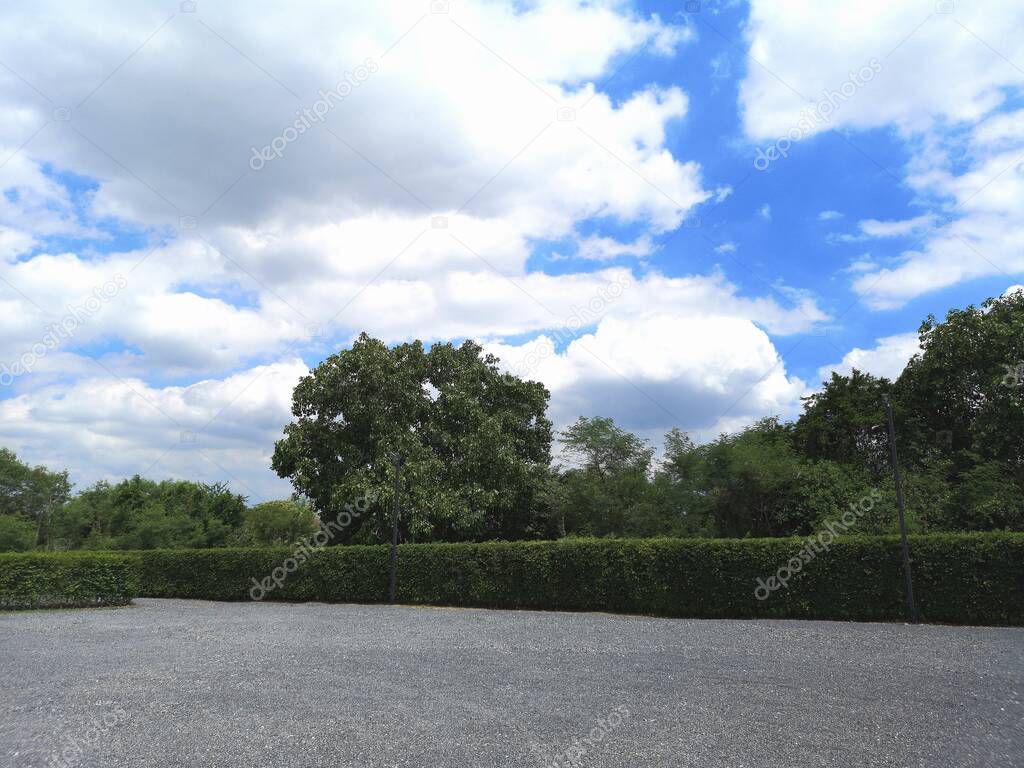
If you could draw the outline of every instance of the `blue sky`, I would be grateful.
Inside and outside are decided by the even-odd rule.
[[[508,3],[468,0],[438,5],[317,3],[289,12],[272,5],[141,3],[129,12],[110,1],[56,18],[43,2],[7,8],[0,57],[0,308],[0,441],[31,460],[69,468],[78,484],[137,473],[228,481],[255,499],[284,495],[288,487],[269,472],[269,454],[289,414],[290,391],[301,374],[365,330],[390,342],[477,339],[511,371],[543,381],[552,392],[551,416],[562,427],[579,415],[608,415],[656,443],[668,428],[681,426],[701,441],[770,414],[792,419],[824,375],[853,367],[895,377],[916,349],[916,330],[923,318],[1004,293],[1024,274],[1024,48],[1021,9],[1007,2],[980,9],[963,3],[571,2]],[[786,151],[758,166],[772,146]]]

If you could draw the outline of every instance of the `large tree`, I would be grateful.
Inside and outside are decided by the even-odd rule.
[[[549,394],[543,385],[500,372],[495,357],[484,354],[477,343],[423,345],[418,341],[391,347],[363,333],[351,348],[330,356],[299,382],[293,394],[293,422],[285,427],[285,437],[276,444],[271,465],[280,476],[290,478],[297,492],[309,498],[326,523],[369,493],[370,509],[355,518],[335,540],[378,541],[389,539],[394,454],[403,458],[402,537],[415,541],[523,538],[533,531],[534,495],[550,460],[551,426],[545,415]]]

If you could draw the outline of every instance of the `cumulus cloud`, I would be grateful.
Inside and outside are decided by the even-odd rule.
[[[258,498],[287,494],[287,485],[267,471],[273,444],[290,417],[291,392],[300,377],[309,371],[301,360],[292,359],[261,366],[221,380],[203,380],[187,386],[156,388],[139,379],[112,377],[97,369],[69,385],[55,383],[0,401],[0,444],[55,467],[68,467],[79,486],[100,479],[118,479],[134,474],[210,481],[229,481],[236,491]]]
[[[627,318],[608,317],[600,322],[595,331],[573,338],[560,352],[556,348],[557,339],[546,335],[524,345],[493,343],[486,346],[509,370],[526,373],[546,384],[552,391],[552,416],[557,426],[564,426],[580,415],[606,415],[643,432],[658,436],[676,425],[704,439],[768,413],[791,416],[798,411],[803,382],[787,375],[784,364],[767,335],[751,321],[733,316],[710,313],[699,316],[650,314]]]
[[[1024,6],[1008,0],[981,6],[967,4],[891,3],[875,0],[846,8],[811,2],[779,3],[753,0],[747,34],[750,43],[748,73],[739,92],[746,134],[754,141],[774,139],[799,124],[809,104],[828,98],[866,66],[876,71],[871,78],[847,91],[827,120],[805,122],[804,138],[826,130],[893,128],[913,152],[905,173],[906,185],[933,208],[930,221],[922,217],[903,223],[874,222],[863,234],[873,236],[916,234],[922,241],[892,265],[861,275],[852,286],[875,309],[897,308],[916,296],[978,277],[1024,272],[1021,226],[1024,180],[1019,161],[1024,148],[1024,114],[1004,110],[1024,84],[1024,70],[1012,63],[1024,59],[1024,41],[1016,32],[1024,23]]]
[[[894,380],[899,377],[909,360],[920,351],[919,338],[916,331],[878,338],[875,346],[871,348],[854,348],[843,356],[842,360],[837,363],[821,367],[818,372],[819,381],[827,381],[833,372],[848,376],[853,369]]]
[[[642,236],[631,242],[621,242],[609,237],[591,236],[583,239],[579,243],[577,257],[595,261],[609,261],[623,256],[636,257],[644,257],[650,255],[654,249],[650,236]]]
[[[859,228],[865,236],[873,238],[880,238],[903,237],[931,226],[936,218],[932,215],[926,214],[915,218],[893,221],[881,221],[873,219],[863,220],[858,223]]]
[[[816,131],[845,127],[868,128],[892,124],[909,133],[928,129],[936,120],[975,122],[1005,99],[1005,89],[1024,85],[1024,72],[1004,61],[996,51],[1011,61],[1021,60],[1024,44],[1017,32],[1024,18],[1020,4],[1007,0],[981,5],[957,2],[952,13],[943,13],[934,1],[894,3],[870,0],[845,7],[803,0],[782,3],[753,0],[747,32],[750,65],[739,94],[746,133],[757,140],[774,139],[799,122],[803,111],[850,79],[850,74],[877,60],[881,69],[861,90],[845,101]]]

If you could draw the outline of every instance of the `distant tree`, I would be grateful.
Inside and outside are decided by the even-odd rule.
[[[870,487],[862,470],[826,460],[808,461],[794,449],[791,429],[774,418],[765,418],[737,434],[726,435],[698,449],[701,460],[697,472],[706,514],[716,535],[729,537],[806,535],[868,493]]]
[[[611,418],[599,417],[590,418],[580,417],[576,422],[560,433],[559,438],[568,457],[574,459],[586,470],[591,470],[605,476],[610,476],[625,470],[636,470],[646,474],[653,456],[653,450],[645,440],[616,426]]]
[[[41,465],[33,467],[19,460],[15,453],[5,448],[0,448],[0,515],[11,515],[34,523],[38,543],[44,543],[48,536],[49,518],[54,510],[64,504],[70,496],[71,488],[67,471],[53,472]]]
[[[804,399],[804,411],[793,427],[794,448],[810,461],[826,460],[842,464],[855,465],[878,478],[888,471],[889,460],[884,399],[893,394],[893,384],[885,378],[878,378],[855,369],[848,377],[833,372],[830,381],[824,382],[821,390]]]
[[[654,452],[646,440],[617,426],[612,419],[603,417],[582,417],[559,434],[565,457],[573,463],[568,468],[557,468],[553,501],[548,511],[553,536],[571,535],[646,537],[679,534],[684,528],[683,512],[668,499],[669,487],[652,482],[652,461]]]
[[[389,539],[394,453],[403,457],[402,539],[421,541],[522,538],[534,529],[538,480],[550,461],[551,426],[545,415],[549,394],[542,385],[499,372],[496,359],[469,340],[458,347],[438,343],[426,350],[420,341],[391,347],[364,334],[349,348],[329,357],[298,383],[293,395],[293,420],[276,446],[271,464],[280,476],[290,478],[297,492],[308,497],[323,520],[332,519],[365,493],[375,500],[369,511],[351,523],[349,540],[380,541]]]
[[[53,526],[54,546],[61,548],[118,549],[146,549],[160,547],[209,547],[226,545],[241,525],[246,506],[246,497],[232,493],[224,484],[211,485],[175,480],[157,482],[136,476],[114,485],[101,481],[88,488],[55,512]]]
[[[290,500],[277,500],[261,503],[247,510],[238,542],[248,545],[281,545],[293,543],[312,534],[319,529],[319,521],[310,507]]]
[[[675,427],[665,435],[663,456],[653,481],[653,494],[661,511],[660,517],[670,523],[664,533],[670,535],[695,536],[713,536],[714,526],[707,513],[706,490],[703,481],[703,452],[686,433]]]
[[[20,515],[0,515],[0,552],[13,551],[26,551],[34,548],[36,536],[36,525],[30,520]]]

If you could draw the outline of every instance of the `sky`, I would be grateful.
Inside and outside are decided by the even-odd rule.
[[[921,320],[1001,294],[1024,279],[1024,4],[1008,1],[571,2],[436,1],[71,3],[42,1],[4,4],[0,28],[0,443],[30,462],[69,469],[77,487],[133,475],[224,482],[254,500],[287,496],[290,488],[268,468],[299,377],[364,331],[391,343],[477,340],[511,372],[547,384],[556,428],[583,416],[607,416],[656,443],[675,426],[702,442],[770,415],[791,419],[831,371],[860,370],[895,378],[916,350]]]

